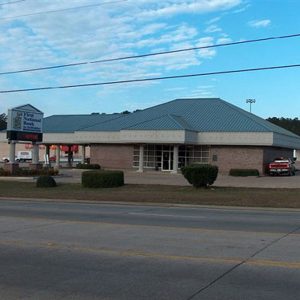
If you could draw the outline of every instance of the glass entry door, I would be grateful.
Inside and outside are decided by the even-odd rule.
[[[163,146],[162,155],[162,170],[165,171],[169,171],[173,170],[173,147],[169,146]]]

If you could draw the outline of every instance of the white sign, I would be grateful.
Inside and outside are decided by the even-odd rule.
[[[34,111],[24,110],[20,109],[21,107],[13,109],[12,109],[8,111],[8,119],[7,130],[10,131],[33,132],[31,133],[42,133],[43,117],[43,113],[38,111]]]

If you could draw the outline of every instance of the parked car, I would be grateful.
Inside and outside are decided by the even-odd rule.
[[[296,172],[296,169],[294,164],[294,160],[287,158],[279,157],[281,158],[276,158],[272,161],[274,162],[269,163],[268,168],[269,173],[271,176],[278,175],[285,175],[294,176]]]
[[[3,157],[2,160],[3,162],[8,163],[9,161],[9,157]]]
[[[30,151],[18,151],[16,156],[15,157],[15,161],[18,162],[28,162],[32,161],[32,152]],[[7,162],[11,161],[10,160],[8,156],[6,156],[2,158],[2,161],[7,163]]]
[[[32,152],[30,151],[18,151],[17,154],[16,161],[19,162],[25,162],[32,161]]]
[[[56,162],[56,156],[50,156],[49,161],[52,162]]]

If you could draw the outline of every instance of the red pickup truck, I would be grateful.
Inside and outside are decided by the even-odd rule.
[[[290,176],[294,176],[296,171],[296,169],[294,165],[294,161],[292,159],[288,158],[284,158],[280,157],[281,158],[275,158],[273,162],[269,163],[268,168],[269,173],[271,176],[278,175],[283,175],[285,174]]]

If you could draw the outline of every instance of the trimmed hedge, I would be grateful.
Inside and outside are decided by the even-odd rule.
[[[44,176],[40,176],[37,178],[36,185],[38,187],[46,187],[44,188],[53,187],[57,187],[56,182],[53,177],[45,175]]]
[[[106,188],[123,186],[124,184],[124,175],[123,171],[116,171],[99,170],[95,171],[86,171],[82,173],[82,185],[83,187],[96,188]]]
[[[77,169],[101,169],[101,166],[98,164],[86,164],[78,163],[76,166]]]
[[[198,164],[194,164],[181,168],[181,171],[183,175],[187,180],[190,184],[191,184],[196,188],[200,188],[202,187],[207,188],[208,186],[213,184],[217,177],[218,173],[218,167],[213,165],[207,164],[202,165]]]
[[[13,175],[10,171],[5,170],[2,168],[0,168],[0,176],[40,176],[44,175],[53,176],[57,175],[59,172],[58,170],[51,168],[49,168],[45,167],[47,168],[35,169],[30,169],[20,168],[16,170],[15,171]]]
[[[239,176],[243,177],[250,176],[259,176],[259,171],[256,169],[230,169],[229,175],[232,176]]]

